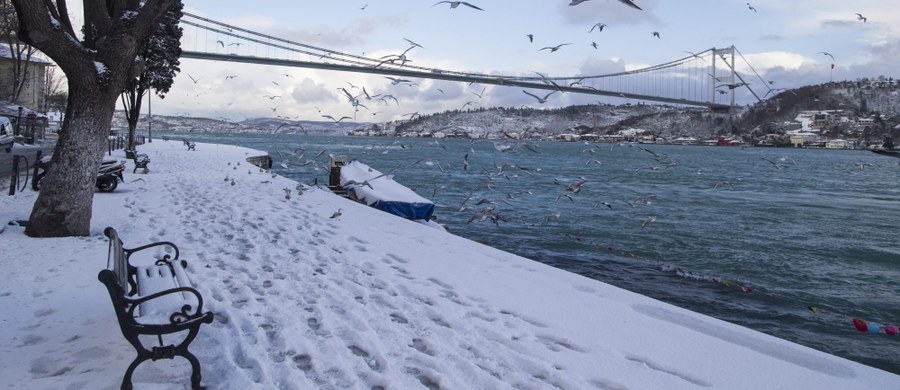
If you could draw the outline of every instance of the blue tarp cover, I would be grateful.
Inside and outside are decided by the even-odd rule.
[[[389,175],[385,175],[363,163],[353,160],[341,168],[340,177],[340,184],[353,196],[361,202],[375,208],[404,218],[416,220],[421,219],[429,220],[434,212],[434,203],[423,197],[406,187],[394,181]]]

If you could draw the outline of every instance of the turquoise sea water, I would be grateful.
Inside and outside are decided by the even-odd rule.
[[[329,153],[359,160],[385,173],[396,167],[394,179],[435,202],[438,221],[447,225],[452,233],[673,304],[885,370],[900,374],[900,336],[857,332],[850,320],[855,317],[883,325],[900,323],[900,160],[863,151],[648,145],[621,145],[556,142],[529,142],[536,152],[512,141],[485,141],[290,135],[193,133],[168,135],[173,139],[239,145],[266,151],[275,159],[274,172],[307,184],[326,182]],[[490,205],[503,219],[496,225],[487,220],[467,222]],[[566,186],[582,179],[584,183],[576,193]],[[471,192],[465,211],[459,211],[461,201]]]

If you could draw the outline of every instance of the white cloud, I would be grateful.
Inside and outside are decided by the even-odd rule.
[[[739,57],[736,61],[736,71],[743,73],[750,73],[751,69],[747,62],[758,72],[764,72],[769,69],[777,67],[791,70],[799,68],[805,61],[809,61],[809,58],[799,54],[780,51],[766,52],[747,54],[743,56],[747,61],[741,61]]]

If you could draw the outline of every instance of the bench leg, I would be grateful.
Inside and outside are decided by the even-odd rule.
[[[192,367],[191,382],[192,389],[195,390],[204,389],[201,385],[201,367],[198,359],[193,354],[188,351],[188,346],[198,334],[199,330],[199,322],[196,326],[190,328],[186,337],[179,345],[175,347],[175,354],[183,357],[188,360]]]
[[[191,388],[194,390],[200,390],[204,388],[201,385],[201,369],[199,361],[196,357],[185,349],[184,353],[180,355],[188,360],[192,366],[191,383]]]
[[[129,366],[122,381],[121,390],[132,390],[132,377],[133,373],[138,366],[144,361],[149,359],[149,356],[143,356],[139,355]]]

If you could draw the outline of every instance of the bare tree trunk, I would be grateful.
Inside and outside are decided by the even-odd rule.
[[[69,83],[70,93],[64,123],[60,132],[58,144],[65,144],[66,148],[55,148],[52,159],[53,163],[47,175],[42,181],[41,191],[34,205],[25,233],[30,236],[42,237],[85,236],[89,234],[92,211],[92,201],[95,190],[96,177],[102,157],[106,150],[106,141],[108,137],[117,95],[103,92],[94,88],[78,91],[72,90],[79,87]],[[81,96],[81,99],[72,99],[71,96]]]
[[[120,96],[124,107],[126,119],[128,123],[128,132],[127,149],[131,150],[135,150],[135,136],[137,124],[139,119],[144,91],[142,88],[138,87],[133,90],[127,90]]]

